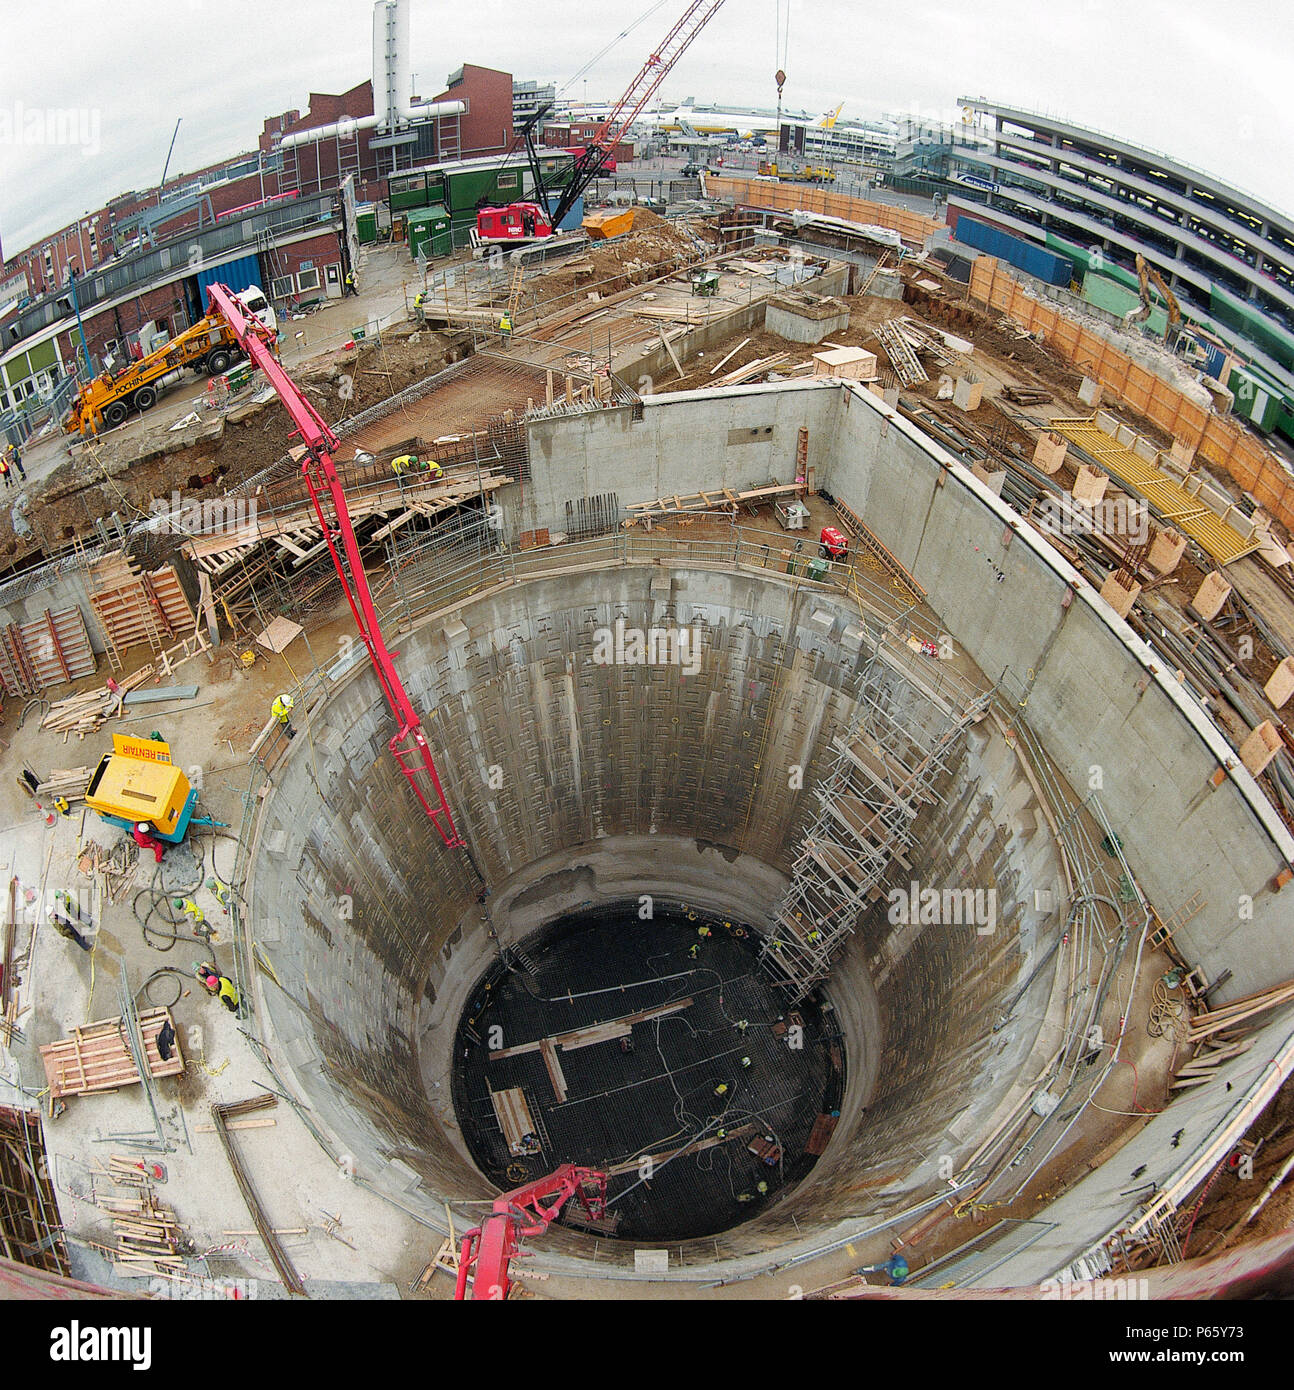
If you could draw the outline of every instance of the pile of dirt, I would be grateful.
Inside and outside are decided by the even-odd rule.
[[[717,249],[718,234],[712,225],[687,223],[691,236],[677,224],[642,208],[636,208],[632,232],[610,241],[592,244],[587,252],[527,281],[527,288],[535,293],[538,305],[572,295],[597,292],[602,298],[656,277],[670,269],[694,261],[706,251]]]
[[[0,566],[20,565],[30,556],[54,554],[76,536],[93,537],[95,519],[115,512],[128,522],[148,513],[154,498],[166,499],[177,489],[188,503],[213,498],[271,465],[288,453],[293,427],[281,403],[275,398],[242,404],[229,411],[219,438],[201,438],[186,444],[163,428],[132,437],[119,448],[111,438],[91,442],[34,488],[29,514],[36,534],[25,541],[14,534],[9,510],[0,511]],[[335,426],[458,360],[468,351],[460,335],[442,334],[411,325],[384,333],[382,340],[362,341],[349,350],[321,356],[290,372],[322,417]]]

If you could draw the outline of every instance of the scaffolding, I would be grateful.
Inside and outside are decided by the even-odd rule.
[[[905,853],[915,842],[914,826],[923,808],[936,802],[939,786],[968,726],[985,715],[991,694],[954,701],[931,701],[928,692],[912,682],[882,640],[875,647],[858,680],[855,709],[845,734],[833,737],[834,759],[813,793],[820,807],[793,864],[790,884],[775,909],[760,959],[765,968],[780,976],[794,1005],[829,978],[833,958],[851,934],[862,911],[880,897],[880,882],[894,861],[911,869]]]

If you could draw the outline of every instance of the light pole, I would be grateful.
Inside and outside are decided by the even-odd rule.
[[[71,291],[70,300],[76,318],[81,347],[87,376],[91,375],[91,366],[89,353],[80,312],[76,284],[79,272],[75,262],[70,262],[68,268],[68,285]]]

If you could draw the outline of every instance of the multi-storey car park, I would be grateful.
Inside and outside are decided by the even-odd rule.
[[[962,151],[957,162],[977,170],[985,182],[980,193],[955,192],[949,197],[950,221],[968,213],[1058,252],[1074,261],[1076,281],[1089,276],[1115,278],[1136,289],[1135,258],[1138,252],[1164,277],[1189,317],[1218,336],[1258,368],[1281,408],[1275,427],[1294,438],[1294,219],[1247,193],[1171,157],[1065,121],[976,98],[962,98],[962,104],[981,118],[975,130],[985,143],[976,152]]]

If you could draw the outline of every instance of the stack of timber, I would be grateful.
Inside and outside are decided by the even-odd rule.
[[[126,695],[153,676],[152,665],[141,668],[117,684],[115,690],[106,686],[55,701],[41,721],[40,728],[58,732],[75,733],[82,737],[87,733],[97,730],[105,720],[120,712]]]
[[[138,861],[139,849],[129,837],[123,837],[109,850],[92,840],[85,843],[77,862],[79,872],[88,877],[98,874],[102,876],[104,893],[111,904],[119,903],[134,885],[135,872]]]
[[[1192,1020],[1187,1039],[1189,1043],[1197,1043],[1219,1034],[1248,1031],[1251,1026],[1248,1021],[1273,1008],[1294,1002],[1294,979],[1277,986],[1250,994],[1227,1005],[1201,1013]]]
[[[76,1028],[70,1036],[40,1048],[51,1100],[64,1096],[109,1091],[140,1083],[141,1079],[124,1032],[126,1025],[121,1016]],[[153,1078],[182,1074],[185,1064],[177,1036],[170,1046],[170,1056],[163,1060],[156,1039],[165,1026],[173,1023],[168,1007],[139,1012],[138,1023],[150,1074]]]
[[[889,321],[876,326],[874,334],[903,386],[911,387],[928,380],[928,375],[897,321]]]
[[[38,796],[51,800],[60,796],[70,802],[83,799],[90,779],[93,774],[93,768],[83,766],[72,769],[53,769],[45,780],[38,784],[36,790]]]
[[[718,378],[714,385],[722,387],[740,384],[775,368],[786,362],[791,354],[783,351],[764,358],[757,359]]]
[[[173,1211],[160,1205],[150,1185],[145,1181],[137,1198],[102,1198],[96,1204],[111,1215],[113,1231],[118,1241],[111,1257],[115,1271],[128,1277],[166,1276],[186,1268],[180,1250],[184,1235]],[[114,1182],[133,1185],[126,1173],[113,1171]],[[128,1165],[128,1161],[113,1158],[114,1171],[118,1162]]]

